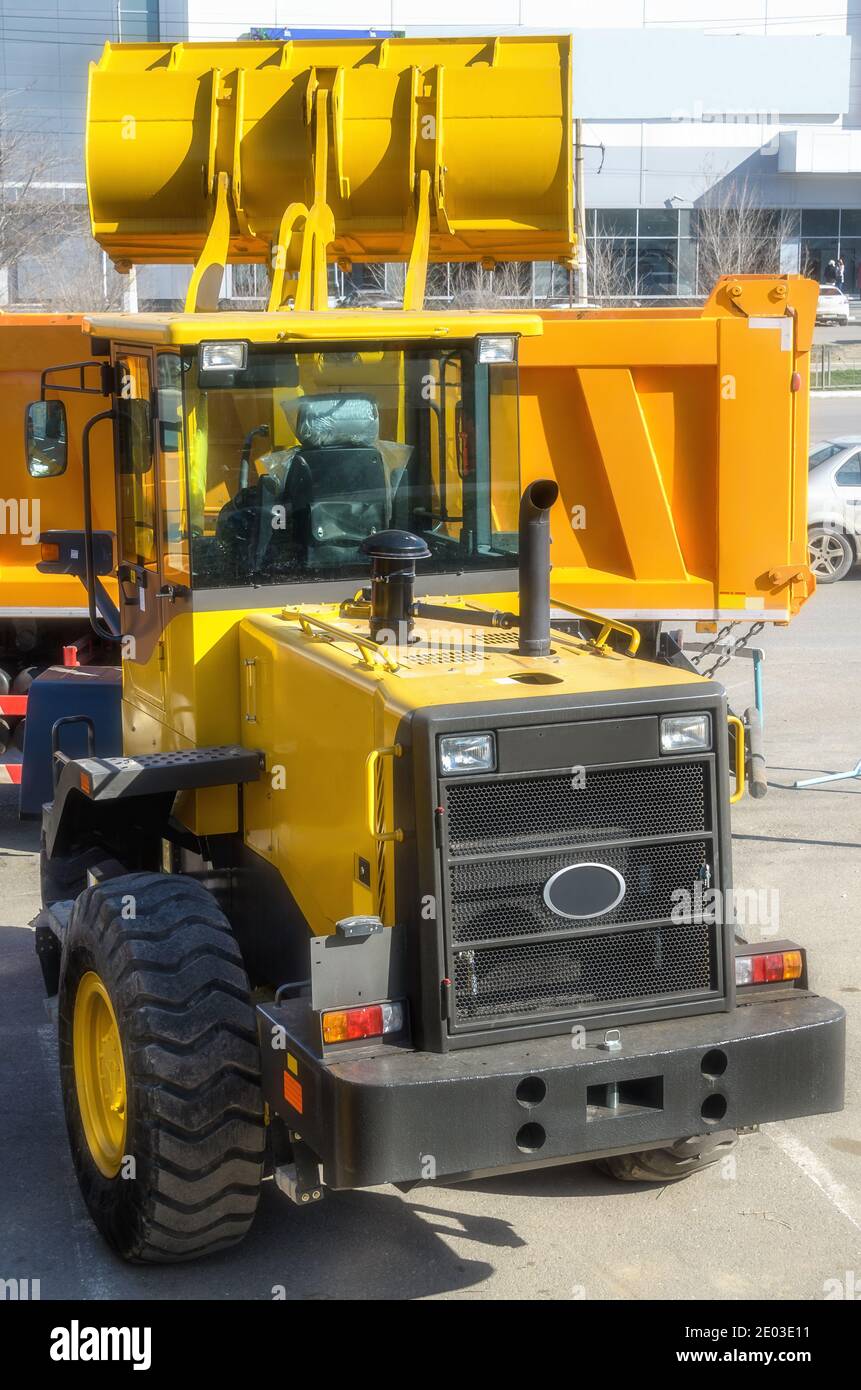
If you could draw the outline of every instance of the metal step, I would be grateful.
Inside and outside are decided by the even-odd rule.
[[[58,797],[74,787],[93,800],[110,800],[134,796],[145,796],[181,790],[238,784],[257,780],[264,765],[263,753],[236,745],[227,745],[138,755],[134,757],[85,757],[72,760],[59,753],[54,756],[61,767],[57,788]]]

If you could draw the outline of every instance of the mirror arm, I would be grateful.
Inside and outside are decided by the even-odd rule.
[[[104,640],[115,641],[122,637],[120,620],[118,611],[95,573],[91,485],[90,448],[90,435],[93,427],[104,421],[116,421],[116,412],[112,409],[93,415],[84,425],[81,441],[83,484],[84,520],[85,579],[88,601],[89,620],[94,633]],[[101,607],[102,617],[98,616]]]
[[[114,388],[114,367],[110,364],[96,358],[83,361],[57,365],[43,369],[40,375],[40,401],[45,401],[47,390],[70,394],[111,395]],[[64,383],[55,383],[47,379],[53,372],[77,371],[79,375],[79,385],[75,386]],[[90,367],[98,367],[100,375],[98,387],[87,387],[85,371]]]

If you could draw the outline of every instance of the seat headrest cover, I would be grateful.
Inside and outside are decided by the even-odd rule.
[[[359,395],[339,395],[304,396],[298,400],[282,403],[285,414],[301,445],[307,448],[348,447],[362,447],[375,446],[378,438],[379,424],[377,404],[372,398]]]

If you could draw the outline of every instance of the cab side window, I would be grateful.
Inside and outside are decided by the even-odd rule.
[[[189,562],[188,549],[189,527],[183,475],[184,454],[182,420],[182,368],[179,354],[175,352],[158,352],[156,359],[156,373],[159,468],[162,503],[161,508],[161,538],[163,574],[170,581],[189,582]]]
[[[129,564],[155,569],[157,565],[157,503],[151,432],[136,422],[135,427],[120,431],[118,455],[119,471],[120,537],[121,559]],[[117,359],[120,395],[123,399],[151,401],[151,387],[149,357],[123,353]]]

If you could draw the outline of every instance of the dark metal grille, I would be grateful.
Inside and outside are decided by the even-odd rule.
[[[612,769],[587,769],[584,786],[577,789],[571,772],[505,780],[453,784],[447,788],[447,814],[451,857],[538,847],[698,833],[707,830],[705,765],[688,762]]]
[[[669,919],[675,910],[690,917],[692,898],[698,880],[703,887],[704,869],[709,863],[709,843],[703,840],[684,842],[605,847],[598,850],[453,863],[450,870],[451,931],[454,942],[590,930],[599,925]],[[570,864],[596,858],[620,871],[628,889],[618,906],[600,917],[600,923],[562,918],[549,909],[543,899],[543,887],[552,874]],[[688,902],[672,895],[681,888],[692,897]]]
[[[635,1007],[674,1008],[722,988],[718,928],[703,920],[696,893],[718,882],[710,759],[587,768],[583,787],[571,770],[445,782],[444,789],[447,962],[453,988],[452,1028],[474,1031],[507,1023],[617,1015]],[[594,919],[574,919],[554,913],[544,901],[544,889],[552,875],[570,865],[587,861],[610,865],[625,881],[625,894],[619,904]]]
[[[459,1022],[556,1013],[606,1003],[707,991],[715,986],[714,971],[713,928],[705,924],[683,924],[572,939],[477,950],[458,950],[454,957],[454,988],[456,1015]]]

